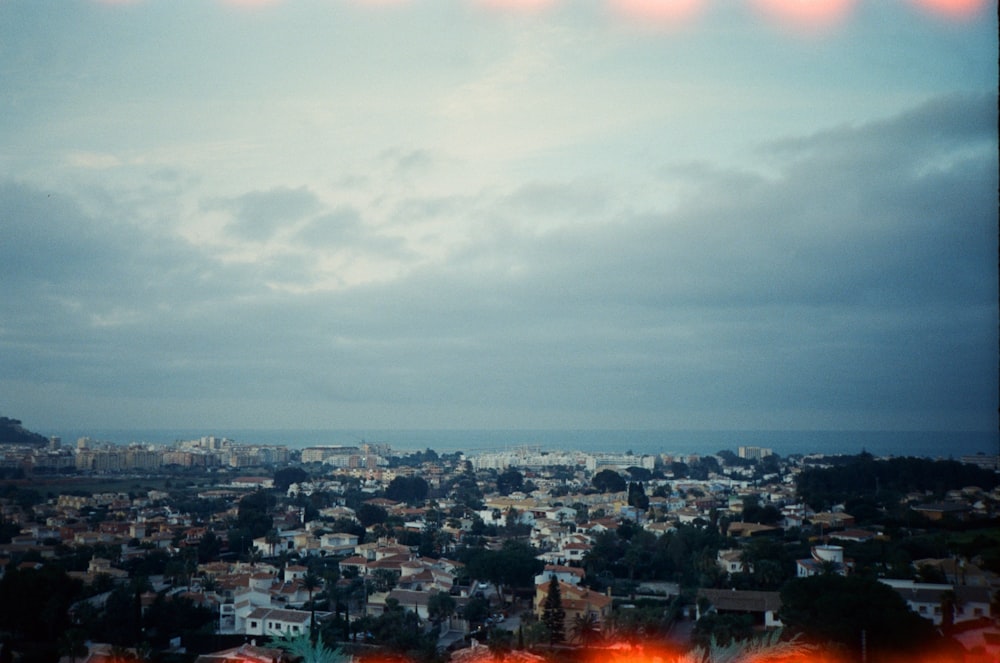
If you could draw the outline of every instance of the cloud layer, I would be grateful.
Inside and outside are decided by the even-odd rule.
[[[862,63],[847,63],[852,40],[868,41],[867,23],[828,41],[768,43],[774,36],[711,20],[715,6],[698,7],[699,32],[642,37],[619,25],[596,27],[559,4],[515,16],[394,4],[374,10],[356,5],[322,31],[311,30],[312,10],[285,2],[237,13],[210,2],[174,13],[149,3],[77,9],[78,35],[100,26],[114,39],[43,52],[29,39],[55,5],[0,5],[26,32],[0,36],[0,85],[7,85],[0,166],[0,410],[38,428],[114,427],[347,428],[622,428],[993,429],[998,398],[996,62],[955,47],[963,35],[946,35],[942,58],[913,73],[920,40],[902,34],[891,49],[873,42]],[[445,16],[454,31],[434,40],[427,30]],[[166,46],[168,36],[185,30],[188,46]],[[59,32],[74,22],[49,13]],[[782,60],[791,43],[800,59]]]

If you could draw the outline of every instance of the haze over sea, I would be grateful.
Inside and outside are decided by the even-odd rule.
[[[347,429],[327,430],[277,430],[239,429],[231,430],[176,429],[172,430],[69,430],[44,432],[48,436],[59,435],[65,444],[71,444],[81,437],[123,445],[134,442],[165,444],[211,435],[228,438],[239,444],[278,444],[296,448],[318,445],[355,445],[364,442],[389,444],[394,451],[414,451],[429,448],[441,453],[461,451],[471,455],[529,445],[548,450],[578,450],[591,453],[632,451],[637,454],[711,454],[727,449],[735,451],[739,446],[769,447],[782,456],[797,454],[855,454],[866,451],[877,456],[916,456],[934,458],[953,458],[980,453],[997,454],[1000,449],[1000,433],[993,431],[850,431],[624,430],[364,430]]]

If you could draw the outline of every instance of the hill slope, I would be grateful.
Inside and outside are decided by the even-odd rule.
[[[17,445],[22,445],[45,446],[48,442],[47,438],[39,434],[29,431],[22,427],[21,421],[6,417],[0,416],[0,444]]]

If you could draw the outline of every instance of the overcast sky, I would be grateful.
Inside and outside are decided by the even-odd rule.
[[[997,3],[971,0],[270,0],[0,0],[0,412],[36,430],[68,428],[565,428],[994,430],[998,424],[997,198]]]

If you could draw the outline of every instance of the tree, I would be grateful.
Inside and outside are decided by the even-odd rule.
[[[631,466],[625,469],[632,481],[649,481],[652,477],[652,471],[642,467],[635,466]]]
[[[383,523],[388,519],[388,514],[386,510],[380,506],[366,503],[360,505],[356,513],[358,520],[365,529],[373,525]]]
[[[565,612],[562,606],[561,593],[557,579],[554,575],[550,581],[543,607],[541,620],[548,629],[550,644],[558,644],[565,641]]]
[[[713,642],[725,647],[733,643],[747,640],[753,636],[753,627],[752,618],[747,614],[721,614],[714,612],[710,612],[701,617],[696,623],[692,635],[692,641],[697,645],[703,648],[709,648]]]
[[[628,482],[628,495],[627,500],[629,505],[644,511],[649,508],[649,499],[644,490],[642,483],[636,482]]]
[[[270,529],[265,535],[265,541],[269,547],[269,556],[273,557],[275,554],[275,546],[281,543],[282,539],[279,532],[275,529]]]
[[[309,479],[309,475],[302,467],[286,467],[276,471],[273,480],[275,488],[283,492],[287,491],[291,484],[303,483]]]
[[[425,500],[429,491],[429,485],[426,480],[418,476],[409,477],[397,476],[390,483],[387,487],[385,493],[386,498],[396,501],[400,501],[410,503],[420,503]]]
[[[222,543],[212,530],[208,530],[198,543],[197,552],[198,562],[203,563],[211,562],[217,560],[222,547]]]
[[[504,496],[508,495],[512,492],[521,490],[524,482],[524,478],[521,472],[514,468],[509,468],[498,476],[497,481],[497,491]]]
[[[269,492],[258,490],[242,498],[239,502],[237,520],[237,528],[247,530],[249,539],[254,539],[265,535],[273,526],[273,520],[269,512],[276,502],[275,497]]]
[[[76,663],[77,659],[84,657],[88,654],[89,650],[86,644],[86,633],[81,629],[77,628],[73,628],[66,631],[59,637],[58,646],[60,655],[69,659],[71,663]]]
[[[317,635],[315,613],[315,605],[313,602],[313,595],[315,590],[323,586],[323,579],[318,575],[311,571],[306,573],[302,580],[303,588],[307,590],[309,599],[310,611],[310,642],[315,646]]]
[[[304,635],[293,637],[285,635],[276,643],[278,647],[289,654],[289,658],[304,663],[339,663],[351,660],[351,657],[345,654],[339,649],[333,649],[325,645],[322,639],[310,638]]]
[[[455,610],[456,603],[453,597],[447,592],[439,591],[433,593],[429,596],[427,608],[429,617],[435,625],[439,625],[450,618]]]
[[[609,469],[604,469],[594,475],[592,479],[592,483],[597,490],[603,493],[625,491],[626,487],[626,481],[616,471]]]
[[[600,640],[601,636],[601,631],[600,624],[596,616],[590,612],[586,614],[578,614],[574,617],[571,629],[571,634],[574,640],[579,644],[584,646],[588,646]]]
[[[782,607],[778,616],[791,632],[800,633],[809,641],[822,646],[833,643],[842,647],[855,657],[860,657],[863,638],[873,661],[890,654],[898,657],[923,655],[938,648],[943,644],[933,625],[910,610],[896,591],[875,579],[855,575],[846,577],[834,574],[791,579],[781,589]]]

